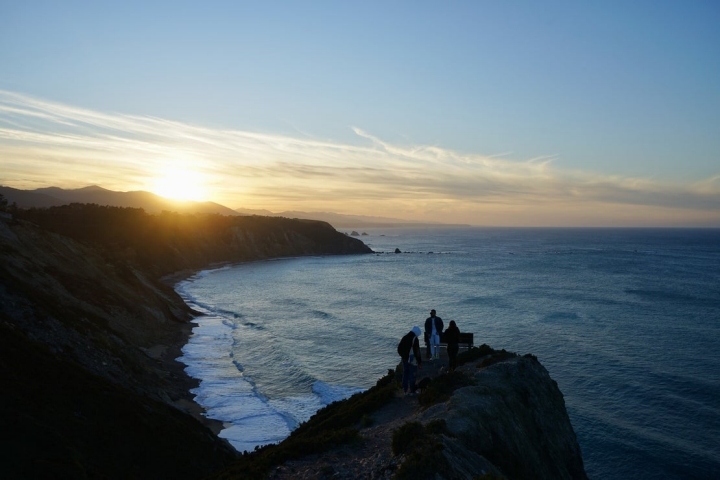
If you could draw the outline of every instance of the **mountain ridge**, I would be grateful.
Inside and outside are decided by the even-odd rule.
[[[382,227],[389,228],[402,227],[435,228],[468,227],[468,224],[448,224],[436,222],[422,222],[386,217],[342,214],[333,212],[319,212],[289,211],[275,212],[265,209],[249,209],[241,208],[233,209],[214,202],[180,201],[165,198],[150,192],[140,190],[123,192],[114,191],[95,185],[74,189],[63,189],[59,187],[45,187],[32,190],[22,190],[0,185],[0,193],[11,203],[16,203],[19,208],[44,208],[72,203],[86,203],[122,207],[142,208],[149,213],[159,213],[163,211],[175,211],[181,213],[212,213],[224,215],[254,215],[293,218],[324,221],[336,228],[375,228]]]
[[[59,187],[45,187],[33,190],[22,190],[4,186],[0,186],[0,193],[11,203],[15,202],[19,208],[44,208],[72,203],[82,203],[103,205],[119,207],[141,208],[150,213],[159,213],[163,211],[175,211],[181,213],[211,213],[235,216],[239,214],[228,207],[212,202],[181,201],[168,199],[150,192],[139,190],[135,191],[121,192],[106,189],[95,185],[74,189],[63,189]]]

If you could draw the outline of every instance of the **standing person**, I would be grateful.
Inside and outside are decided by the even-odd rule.
[[[457,356],[459,349],[459,343],[460,331],[454,320],[451,320],[444,336],[447,347],[449,362],[448,372],[452,372],[456,369]]]
[[[436,315],[436,312],[433,308],[430,313],[430,317],[427,318],[425,322],[425,338],[427,338],[427,354],[429,358],[439,358],[439,352],[440,334],[442,333],[444,326],[442,319]]]
[[[402,387],[405,395],[410,395],[414,394],[416,389],[415,378],[416,368],[422,368],[422,363],[418,338],[421,333],[419,326],[414,326],[410,332],[403,336],[398,345],[397,350],[401,357],[403,366],[402,383]]]

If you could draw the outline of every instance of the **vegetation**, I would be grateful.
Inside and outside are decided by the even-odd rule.
[[[419,404],[425,407],[448,400],[454,391],[465,386],[474,385],[473,379],[459,370],[442,375],[438,376],[432,379],[428,385],[421,393],[418,398]]]
[[[473,347],[466,351],[459,353],[457,359],[457,365],[459,366],[471,362],[476,361],[486,356],[494,354],[495,350],[490,347],[486,344],[483,344],[479,347]]]
[[[8,200],[3,196],[5,195],[0,194],[0,212],[6,212],[12,214],[13,214],[18,211],[18,207],[16,202],[11,203],[13,204],[8,204]]]
[[[508,352],[504,349],[500,351],[496,351],[488,357],[483,359],[477,366],[477,368],[484,368],[494,364],[508,359],[517,357],[518,355],[516,353]]]
[[[457,360],[458,366],[468,363],[480,360],[477,364],[477,368],[483,368],[507,359],[517,357],[517,353],[508,352],[504,349],[497,351],[485,344],[483,344],[479,347],[474,347],[466,351],[459,354]]]
[[[397,470],[395,478],[400,480],[409,479],[434,479],[437,473],[448,471],[450,467],[442,452],[444,448],[441,438],[442,435],[448,435],[448,431],[444,420],[436,420],[424,425],[418,422],[409,422],[400,427],[393,433],[392,444],[392,450],[394,455],[405,455],[406,459]]]

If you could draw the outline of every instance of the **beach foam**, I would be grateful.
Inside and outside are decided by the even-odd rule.
[[[233,347],[236,343],[233,332],[239,328],[250,329],[256,326],[236,323],[241,316],[205,305],[199,305],[179,284],[176,289],[190,307],[204,314],[193,321],[196,325],[188,342],[182,349],[183,356],[177,359],[186,365],[185,371],[192,377],[200,380],[199,386],[191,391],[195,396],[195,401],[205,409],[207,417],[223,422],[225,426],[218,436],[227,439],[239,452],[252,451],[258,446],[281,442],[301,423],[307,420],[321,408],[335,401],[341,400],[364,389],[335,385],[316,380],[306,395],[293,395],[268,398],[259,392],[252,378],[246,376],[241,363],[234,358]]]

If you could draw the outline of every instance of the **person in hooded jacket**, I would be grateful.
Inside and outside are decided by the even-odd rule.
[[[403,336],[398,345],[397,351],[401,358],[403,367],[402,382],[402,387],[405,395],[414,395],[416,390],[415,376],[417,368],[422,368],[422,362],[420,348],[418,338],[422,332],[418,326],[414,326],[410,332]]]

